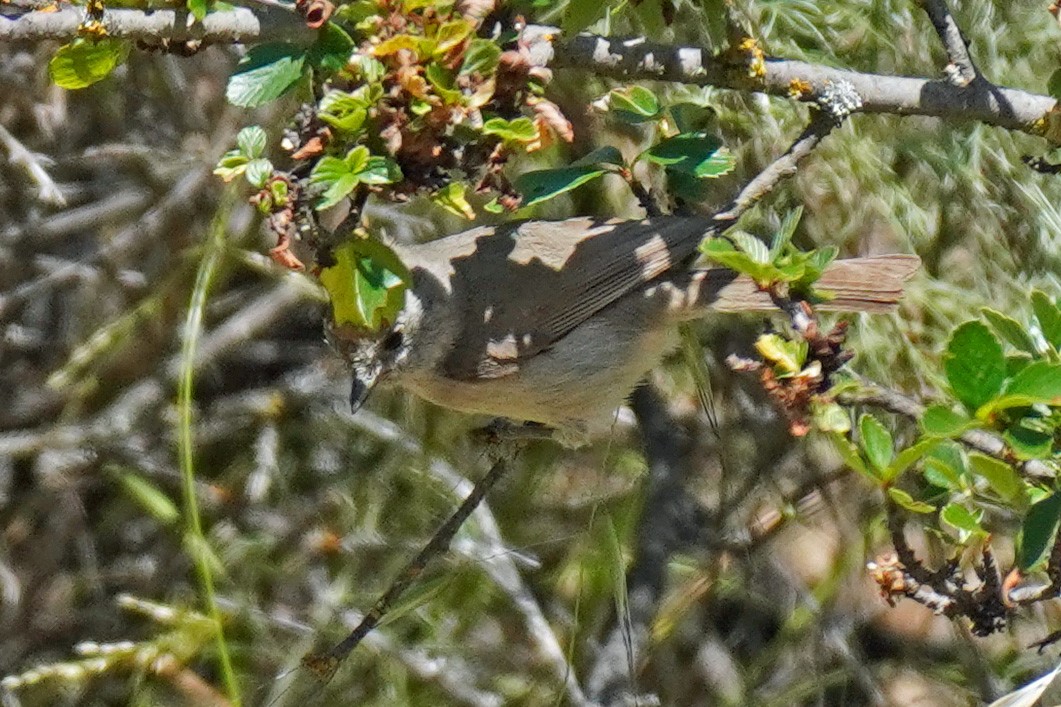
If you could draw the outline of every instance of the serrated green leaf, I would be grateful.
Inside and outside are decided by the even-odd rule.
[[[934,439],[924,439],[915,444],[900,451],[881,474],[882,479],[887,482],[892,482],[937,447],[941,441]]]
[[[218,176],[225,182],[229,182],[241,175],[245,172],[249,161],[247,157],[238,150],[231,150],[224,154],[214,169],[212,173]]]
[[[306,56],[306,50],[291,43],[269,43],[253,47],[240,61],[229,80],[226,90],[226,98],[232,104],[243,107],[256,107],[279,97],[294,87],[302,77]]]
[[[80,89],[96,83],[106,77],[125,60],[129,50],[128,43],[122,40],[105,38],[95,41],[79,38],[59,48],[49,62],[49,74],[53,83],[62,88],[69,89]]]
[[[747,275],[760,284],[767,284],[777,279],[778,275],[776,268],[769,264],[765,265],[754,261],[750,255],[737,249],[727,238],[712,238],[702,243],[700,249],[706,256],[718,263],[739,273]]]
[[[241,153],[249,159],[255,159],[263,156],[267,143],[267,135],[264,129],[257,125],[253,125],[241,129],[237,135],[237,144]]]
[[[803,213],[803,207],[799,206],[794,210],[786,214],[778,230],[775,234],[771,245],[769,254],[771,261],[775,260],[784,253],[789,246]]]
[[[609,110],[622,120],[629,123],[634,124],[651,121],[657,119],[661,112],[661,104],[653,92],[641,86],[635,85],[628,87],[613,89],[608,96]]]
[[[890,432],[874,416],[864,413],[859,420],[860,443],[866,457],[874,468],[878,471],[883,479],[883,473],[891,463],[894,456],[894,444]]]
[[[1034,290],[1031,296],[1032,307],[1044,338],[1056,350],[1061,351],[1061,309],[1043,292],[1039,290]]]
[[[349,325],[374,331],[394,321],[404,302],[404,293],[411,279],[408,269],[388,246],[374,239],[356,238],[335,248],[333,252],[334,263],[321,271],[320,280],[330,297],[333,320],[337,326]]]
[[[734,159],[722,146],[721,140],[715,136],[707,133],[678,134],[663,140],[642,153],[641,157],[672,170],[701,178],[718,177],[731,171],[734,165]]]
[[[835,402],[823,403],[816,399],[811,402],[812,418],[816,429],[825,432],[848,433],[852,428],[850,416],[846,410]]]
[[[1022,570],[1027,571],[1036,567],[1044,560],[1055,536],[1061,516],[1061,494],[1056,492],[1033,504],[1025,517],[1018,541],[1017,564]]]
[[[573,162],[570,166],[589,166],[610,165],[619,167],[625,164],[621,151],[613,146],[607,145],[596,149],[579,159]]]
[[[1049,425],[1042,425],[1042,420],[1031,417],[1023,417],[1012,424],[1002,433],[1006,444],[1010,447],[1017,458],[1023,460],[1048,458],[1054,454],[1054,440],[1057,429],[1049,429]]]
[[[944,461],[940,459],[930,457],[925,459],[923,466],[923,475],[927,482],[935,486],[953,491],[960,491],[963,487],[960,473]]]
[[[852,469],[867,477],[876,484],[879,484],[880,480],[878,476],[864,461],[857,447],[841,434],[834,433],[830,435],[830,438],[845,464]]]
[[[955,437],[976,426],[978,422],[961,413],[956,412],[944,405],[932,405],[926,409],[920,421],[921,428],[925,434],[940,437],[950,438]]]
[[[273,165],[268,159],[260,158],[251,161],[246,166],[246,178],[248,182],[259,189],[263,187],[273,171]]]
[[[680,103],[669,106],[668,110],[679,133],[696,133],[705,132],[710,128],[714,127],[716,122],[716,112],[712,107],[691,103]]]
[[[363,167],[355,173],[360,182],[371,185],[381,185],[399,182],[403,177],[400,167],[395,161],[389,158],[380,156],[370,156]]]
[[[466,199],[466,188],[463,183],[451,182],[431,196],[432,201],[454,214],[470,220],[475,218],[475,211]]]
[[[1006,378],[1006,364],[1001,344],[987,326],[978,321],[970,321],[959,326],[951,336],[944,358],[944,369],[951,387],[957,397],[971,410],[975,410],[998,395]]]
[[[757,264],[764,265],[771,263],[770,251],[766,245],[758,238],[746,232],[738,230],[732,230],[724,236],[734,243],[741,251],[745,253]]]
[[[458,74],[462,76],[477,74],[485,78],[493,75],[497,69],[502,49],[493,40],[481,38],[471,40],[465,53],[463,63]]]
[[[522,117],[511,121],[500,118],[493,118],[485,122],[481,131],[483,135],[495,135],[505,141],[520,143],[529,143],[539,138],[538,129],[530,118]]]
[[[1006,382],[999,397],[986,403],[977,412],[978,417],[985,418],[992,414],[1006,409],[1041,404],[1053,406],[1061,406],[1061,364],[1044,361],[1037,361],[1029,364]]]
[[[941,519],[949,525],[959,530],[972,535],[982,536],[986,534],[977,517],[968,509],[963,506],[956,503],[951,503],[944,507],[940,515]]]
[[[605,174],[606,170],[593,166],[586,165],[535,171],[524,173],[517,178],[514,187],[524,196],[523,206],[531,206],[555,197],[574,189]]]
[[[906,491],[892,486],[888,491],[889,496],[896,504],[909,511],[921,514],[931,513],[935,511],[936,507],[928,503],[916,500]]]
[[[1025,327],[1015,320],[1002,313],[990,308],[985,307],[981,309],[981,313],[998,335],[1017,349],[1033,354],[1037,353],[1034,344]]]
[[[455,82],[455,74],[439,64],[433,62],[425,68],[424,75],[434,90],[434,92],[448,104],[458,104],[462,102],[462,94],[457,88]],[[530,123],[535,135],[537,135],[537,129],[528,118],[520,118],[511,122],[524,121]],[[486,134],[485,125],[483,134]]]
[[[806,360],[809,346],[806,341],[802,339],[795,341],[788,340],[776,334],[763,334],[758,337],[755,347],[762,357],[773,366],[781,376],[793,375],[801,371]]]
[[[358,176],[349,172],[345,172],[330,183],[316,204],[315,208],[322,211],[330,208],[338,204],[345,198],[350,195],[359,183]]]
[[[1013,503],[1023,492],[1023,484],[1015,470],[1008,464],[997,459],[978,453],[972,453],[968,456],[970,469],[974,474],[983,478],[1002,500]]]

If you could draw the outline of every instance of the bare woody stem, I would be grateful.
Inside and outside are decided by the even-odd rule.
[[[967,42],[949,9],[945,0],[918,0],[920,4],[928,16],[943,44],[949,59],[948,74],[953,84],[959,87],[967,87],[981,76],[971,57]]]

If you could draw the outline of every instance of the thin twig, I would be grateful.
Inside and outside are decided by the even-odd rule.
[[[502,478],[509,468],[507,460],[502,458],[496,461],[484,477],[477,482],[470,493],[424,547],[407,565],[349,635],[322,655],[308,655],[303,658],[303,665],[325,681],[332,677],[341,663],[379,623],[395,602],[422,573],[430,561],[444,552],[461,526],[468,518],[491,488]]]
[[[949,9],[945,0],[918,0],[933,25],[943,44],[949,59],[947,74],[952,84],[959,87],[967,87],[981,76],[970,55],[967,42]]]
[[[59,187],[52,179],[40,162],[39,158],[22,145],[10,132],[0,125],[0,141],[7,150],[9,162],[23,168],[38,187],[38,200],[51,205],[61,207],[66,205],[66,201]]]

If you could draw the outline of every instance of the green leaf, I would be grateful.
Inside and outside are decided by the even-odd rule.
[[[1061,351],[1061,309],[1043,292],[1039,290],[1034,290],[1031,297],[1032,307],[1044,338],[1056,350]]]
[[[957,529],[973,535],[982,536],[986,534],[978,519],[973,513],[963,506],[956,503],[951,503],[944,507],[941,513],[941,519],[948,524]]]
[[[778,271],[771,265],[758,263],[748,254],[739,250],[726,238],[712,238],[701,244],[700,249],[706,256],[718,263],[739,273],[747,275],[760,284],[767,284],[777,279]]]
[[[531,142],[539,138],[538,129],[530,118],[522,117],[510,121],[500,118],[493,118],[485,122],[481,131],[483,135],[495,135],[505,141],[524,143]]]
[[[381,185],[395,183],[401,181],[403,177],[401,170],[398,164],[390,158],[378,156],[370,156],[362,170],[356,172],[360,182],[371,185]]]
[[[459,182],[452,182],[436,192],[432,197],[432,201],[454,214],[470,220],[475,218],[475,211],[466,199],[466,188],[464,184]]]
[[[770,249],[770,261],[775,260],[783,254],[789,246],[803,213],[803,207],[799,206],[794,210],[787,213],[782,221],[781,226],[775,234]]]
[[[882,479],[887,482],[892,482],[912,466],[936,448],[941,442],[936,439],[925,439],[912,446],[906,448],[899,452],[881,475]]]
[[[264,129],[257,125],[251,125],[240,130],[237,136],[237,144],[241,153],[251,160],[261,157],[264,153],[267,143],[267,135]]]
[[[175,523],[180,517],[180,511],[174,502],[160,489],[148,480],[134,472],[109,465],[104,469],[116,476],[124,491],[146,511],[157,520],[167,525]]]
[[[861,445],[866,457],[877,471],[884,472],[890,464],[894,456],[893,440],[891,435],[885,427],[874,416],[864,413],[859,420],[859,428]]]
[[[712,107],[691,103],[680,103],[669,106],[668,110],[674,122],[675,126],[680,133],[690,133],[705,132],[716,124],[716,112]]]
[[[1003,501],[1011,502],[1017,499],[1023,492],[1023,484],[1015,470],[1008,464],[997,459],[978,453],[971,453],[968,458],[971,471],[976,475],[985,479],[989,485]]]
[[[763,358],[771,364],[782,377],[794,375],[801,371],[806,360],[809,347],[806,340],[791,341],[776,334],[764,334],[759,336],[755,344],[757,350]]]
[[[846,410],[835,402],[823,403],[816,397],[811,403],[812,418],[815,426],[820,431],[828,432],[847,433],[852,429],[850,417]]]
[[[926,409],[920,421],[921,427],[925,434],[938,437],[951,438],[958,436],[969,429],[976,427],[978,423],[962,413],[955,412],[945,405],[932,405]]]
[[[1054,452],[1054,437],[1056,433],[1056,428],[1052,428],[1049,424],[1045,424],[1042,418],[1028,416],[1020,419],[1009,426],[1003,433],[1004,440],[1018,458],[1024,460],[1049,458]]]
[[[1024,571],[1032,570],[1044,560],[1055,535],[1061,518],[1061,494],[1054,492],[1049,496],[1032,505],[1025,517],[1018,542],[1017,564]]]
[[[436,94],[448,104],[459,104],[462,100],[462,93],[456,88],[455,75],[444,67],[436,63],[428,64],[423,74],[433,88]],[[535,136],[537,136],[537,129],[528,118],[520,118],[511,122],[525,121],[529,124]]]
[[[593,166],[574,166],[528,172],[521,175],[515,181],[515,187],[524,197],[523,206],[531,206],[555,197],[574,189],[605,174],[607,170]]]
[[[857,447],[852,443],[842,434],[834,433],[829,436],[845,464],[856,471],[867,477],[875,483],[879,484],[880,480],[876,473],[870,470],[863,459]]]
[[[564,35],[573,36],[585,29],[604,16],[608,4],[599,0],[570,0],[565,9],[561,25]]]
[[[260,158],[251,161],[246,166],[246,178],[249,183],[259,189],[263,187],[273,171],[273,165],[268,159]]]
[[[960,473],[949,464],[941,459],[932,457],[928,457],[925,461],[923,467],[923,477],[932,485],[952,491],[960,491],[963,487]]]
[[[228,182],[245,173],[249,161],[247,157],[238,150],[230,150],[223,155],[213,171],[213,174],[218,175],[224,182]]]
[[[315,209],[323,211],[336,205],[353,192],[359,182],[357,175],[349,172],[345,172],[329,184],[327,188],[322,194],[315,206]]]
[[[332,307],[332,318],[337,326],[350,325],[358,328],[376,331],[394,321],[404,302],[404,293],[411,279],[410,273],[391,248],[376,239],[356,238],[337,247],[333,252],[334,264],[322,269],[320,279],[329,295]]]
[[[727,173],[733,169],[734,160],[731,154],[723,147],[720,139],[708,133],[685,133],[663,140],[645,151],[641,156],[656,164],[664,166],[671,170],[691,175],[700,178],[713,178]]]
[[[491,76],[496,72],[501,54],[501,48],[492,39],[478,38],[471,41],[465,53],[463,63],[459,71],[460,76],[478,74],[484,78]]]
[[[1005,340],[1018,349],[1033,354],[1037,353],[1034,343],[1023,325],[1006,315],[993,309],[985,307],[981,309],[981,313],[988,321],[993,329]]]
[[[209,9],[209,0],[187,0],[186,5],[187,9],[192,15],[196,21],[201,22],[207,14]]]
[[[772,262],[770,251],[764,242],[758,238],[746,232],[738,230],[733,230],[726,234],[725,238],[727,238],[735,244],[741,251],[745,253],[756,263],[762,265],[766,265]]]
[[[270,43],[253,47],[240,61],[229,80],[226,90],[226,97],[231,104],[244,107],[257,107],[281,96],[295,86],[302,77],[306,57],[304,49],[290,43]]]
[[[607,145],[596,149],[572,163],[570,166],[585,166],[590,165],[594,166],[607,165],[622,167],[625,163],[621,151],[617,148],[611,145]]]
[[[313,66],[328,71],[338,71],[344,68],[348,64],[355,45],[354,41],[347,32],[334,22],[329,21],[319,28],[316,41],[310,47],[307,54],[307,61]]]
[[[1010,408],[1042,404],[1053,406],[1061,406],[1061,364],[1044,361],[1037,361],[1027,365],[1007,382],[999,397],[986,403],[976,414],[980,417],[985,418],[993,413]]]
[[[661,112],[661,104],[653,92],[641,86],[635,85],[629,87],[614,89],[608,95],[609,110],[625,122],[634,124],[651,121],[657,119]]]
[[[67,89],[80,89],[96,83],[106,77],[125,60],[129,50],[128,44],[122,40],[104,38],[96,41],[79,38],[59,48],[49,63],[49,74],[52,80],[57,86]]]
[[[905,509],[916,513],[925,514],[934,512],[936,507],[928,503],[916,500],[911,495],[905,491],[895,487],[888,488],[889,497],[898,505]]]
[[[464,18],[448,20],[440,26],[433,38],[436,44],[433,54],[437,57],[441,57],[451,50],[455,48],[471,35],[475,28],[473,24]]]
[[[944,367],[948,380],[955,394],[969,409],[974,410],[995,397],[1001,390],[1006,377],[1006,364],[1001,344],[987,326],[977,320],[961,324],[953,333],[944,356]]]
[[[1048,80],[1047,87],[1047,91],[1050,96],[1061,100],[1061,69],[1056,69],[1051,74]]]

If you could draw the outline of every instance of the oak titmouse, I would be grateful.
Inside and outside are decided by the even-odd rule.
[[[353,367],[352,408],[359,408],[376,382],[387,379],[438,405],[462,411],[543,424],[556,429],[565,441],[575,441],[610,421],[611,415],[645,374],[677,343],[676,324],[711,311],[737,312],[775,309],[770,297],[749,279],[726,269],[693,267],[701,240],[719,226],[706,218],[665,216],[639,221],[610,221],[580,218],[556,222],[532,221],[477,228],[425,244],[393,247],[413,274],[403,308],[393,325],[373,335],[347,327],[331,329],[328,336]],[[815,287],[834,295],[820,310],[879,312],[895,307],[904,282],[919,267],[919,258],[908,254],[841,260],[830,265]]]

